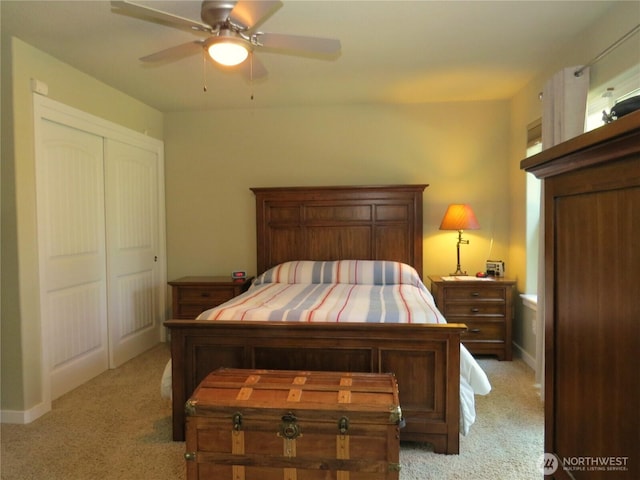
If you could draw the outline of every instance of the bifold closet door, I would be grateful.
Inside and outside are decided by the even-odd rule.
[[[43,324],[44,346],[48,351],[43,353],[49,362],[51,382],[51,398],[54,399],[108,369],[106,244],[105,246],[103,138],[83,131],[43,119],[41,123],[41,148],[37,166],[37,185],[41,296],[41,317]]]
[[[106,200],[109,334],[110,342],[110,366],[116,367],[160,342],[160,330],[162,310],[159,288],[165,288],[160,276],[158,260],[159,244],[158,206],[159,202],[159,158],[156,152],[107,138],[105,145]]]

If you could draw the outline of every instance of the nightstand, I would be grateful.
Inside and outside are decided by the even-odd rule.
[[[233,279],[228,276],[187,276],[168,282],[172,289],[172,319],[194,319],[205,310],[215,307],[246,291],[251,284],[253,277],[245,279]]]
[[[472,354],[492,354],[497,356],[499,360],[512,360],[512,322],[514,314],[513,293],[516,281],[498,277],[488,280],[444,280],[439,276],[428,276],[431,283],[431,292],[439,309],[449,323],[465,323],[469,329],[461,337],[462,342]]]

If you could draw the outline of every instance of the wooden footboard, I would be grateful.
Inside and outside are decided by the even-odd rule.
[[[428,325],[402,324],[305,324],[281,322],[186,321],[172,320],[165,323],[171,334],[173,410],[173,438],[177,441],[184,440],[184,405],[201,380],[213,370],[220,367],[262,369],[394,373],[398,381],[401,406],[407,425],[401,432],[401,440],[432,443],[437,453],[457,454],[459,450],[460,380],[460,336],[467,328],[461,324]]]

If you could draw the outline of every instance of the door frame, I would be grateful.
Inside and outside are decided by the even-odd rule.
[[[35,166],[37,187],[38,172],[43,161],[42,142],[42,120],[51,121],[108,139],[116,140],[153,151],[158,155],[158,230],[159,234],[158,259],[159,279],[166,281],[166,228],[164,164],[164,145],[162,141],[145,135],[125,127],[35,93],[33,93],[34,133]],[[41,378],[42,400],[37,417],[51,410],[52,397],[51,384],[50,348],[47,341],[50,326],[41,311],[39,316],[41,341]],[[168,309],[166,288],[158,288],[158,310],[161,315],[161,321],[159,326],[161,342],[166,340],[165,330],[162,326],[162,320],[166,319]],[[42,257],[42,242],[38,240],[38,278],[43,270]],[[43,304],[43,287],[38,284],[40,309]],[[38,232],[41,232],[41,220],[38,220]]]

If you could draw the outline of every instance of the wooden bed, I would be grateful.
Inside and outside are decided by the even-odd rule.
[[[184,404],[201,380],[217,367],[319,371],[394,372],[398,380],[401,406],[407,424],[400,434],[403,441],[430,442],[438,453],[459,453],[460,390],[460,336],[467,326],[459,324],[339,324],[315,323],[172,320],[165,322],[171,334],[173,414],[173,440],[184,440]],[[288,260],[330,260],[353,259],[394,260],[413,265],[422,276],[422,192],[427,185],[397,185],[390,186],[255,188],[257,233],[257,274]]]

